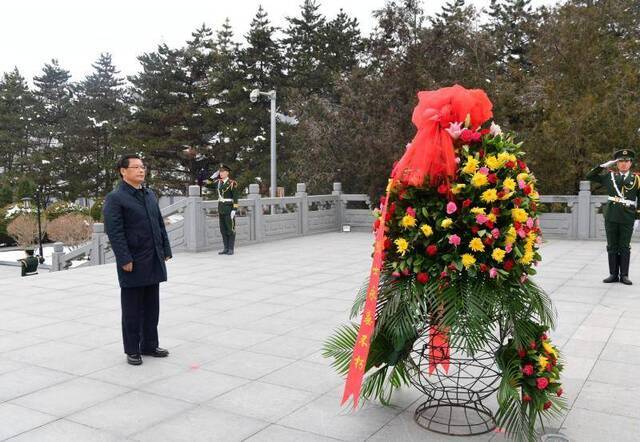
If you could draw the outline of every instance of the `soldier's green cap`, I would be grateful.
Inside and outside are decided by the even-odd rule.
[[[627,149],[620,149],[614,153],[614,159],[617,160],[634,160],[635,158],[635,153],[633,150]]]
[[[229,172],[231,172],[231,168],[228,166],[222,163],[221,163],[219,167],[219,170],[225,170]]]

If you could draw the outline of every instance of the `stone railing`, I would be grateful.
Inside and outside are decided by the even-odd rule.
[[[236,219],[236,245],[241,245],[313,234],[342,231],[344,225],[349,225],[351,230],[370,230],[373,220],[371,204],[366,194],[342,194],[341,183],[334,183],[332,193],[325,195],[307,195],[305,183],[298,183],[295,195],[290,197],[270,198],[262,198],[257,184],[250,184],[247,198],[239,200],[239,207]],[[223,247],[220,235],[216,201],[206,201],[200,195],[200,187],[190,185],[187,197],[161,209],[165,224],[173,251],[200,252]],[[62,243],[55,243],[52,260],[51,271],[57,271],[80,265],[98,265],[115,261],[103,224],[97,222],[93,227],[92,239],[84,245],[68,253],[64,253]]]

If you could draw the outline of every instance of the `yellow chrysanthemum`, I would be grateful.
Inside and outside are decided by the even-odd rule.
[[[506,193],[503,197],[499,198],[503,201],[507,200],[513,196],[514,192],[508,192],[510,193]]]
[[[472,251],[477,252],[482,252],[486,249],[480,238],[476,237],[471,240],[469,244],[469,247]]]
[[[540,371],[540,372],[544,371],[549,362],[547,357],[540,355],[539,357],[538,355],[538,363]]]
[[[427,224],[423,224],[420,228],[423,234],[427,237],[431,236],[433,234],[433,230],[431,226]]]
[[[535,201],[539,201],[540,196],[538,192],[536,191],[534,191],[529,194],[529,196],[530,198]]]
[[[525,251],[525,252],[519,261],[521,264],[528,265],[533,261],[534,257],[534,253],[531,251]]]
[[[406,228],[410,228],[415,227],[416,223],[416,219],[412,216],[407,214],[402,219],[400,223],[402,227]]]
[[[523,209],[519,208],[516,208],[512,209],[511,213],[513,220],[517,222],[521,222],[521,223],[526,221],[528,217],[527,212]]]
[[[388,192],[393,192],[395,183],[395,180],[390,178],[388,181],[388,184],[386,190]]]
[[[445,228],[449,228],[453,223],[452,219],[449,218],[445,218],[441,223],[441,227],[447,229]]]
[[[404,255],[408,249],[409,245],[408,241],[403,238],[399,238],[394,241],[394,243],[397,248],[397,252],[404,256]]]
[[[558,354],[556,350],[551,344],[546,341],[543,341],[542,345],[545,351],[549,354],[553,355],[556,359],[558,358]]]
[[[516,182],[510,176],[503,181],[503,187],[509,189],[510,191],[514,191],[516,186]]]
[[[488,180],[487,176],[481,173],[475,173],[471,179],[471,183],[473,187],[479,188],[488,185]]]
[[[507,231],[505,237],[505,242],[508,244],[512,244],[515,242],[517,233],[515,228],[512,224]]]
[[[520,181],[526,181],[526,180],[529,176],[529,174],[525,172],[523,172],[517,175],[517,180]]]
[[[462,169],[462,172],[468,174],[474,174],[477,170],[479,165],[479,161],[472,156],[467,156],[467,161]]]
[[[506,251],[502,249],[498,248],[495,248],[492,253],[492,257],[496,262],[500,263],[503,261],[506,254]]]
[[[489,169],[493,170],[497,170],[503,166],[503,162],[494,156],[487,156],[485,159],[485,163]]]
[[[486,209],[482,207],[474,207],[469,211],[472,213],[476,215],[481,214],[486,214]]]
[[[451,192],[454,194],[459,194],[466,186],[467,185],[463,184],[460,183],[453,186],[452,185]]]
[[[494,213],[490,213],[487,217],[488,220],[495,223],[497,221],[497,217]]]
[[[476,260],[476,259],[472,254],[466,253],[462,255],[462,263],[467,270],[470,267],[475,264]]]
[[[482,193],[481,198],[482,201],[487,203],[491,203],[497,200],[498,199],[497,190],[495,189],[488,189]]]
[[[512,156],[514,157],[514,160],[513,160],[515,163],[515,156],[512,154],[510,154],[506,152],[500,152],[497,157],[499,161],[501,161],[503,164],[510,160]]]

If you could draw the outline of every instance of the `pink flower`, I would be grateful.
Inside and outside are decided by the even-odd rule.
[[[482,167],[478,169],[478,172],[482,174],[487,175],[490,173],[490,169],[486,167]]]
[[[445,129],[449,134],[453,140],[457,140],[460,136],[463,130],[462,125],[463,127],[463,122],[451,122],[449,128]]]
[[[489,133],[494,137],[502,134],[502,132],[501,127],[493,122],[492,121],[489,131]]]
[[[459,246],[461,242],[461,238],[458,235],[454,234],[449,237],[449,243],[457,247],[458,246]]]
[[[526,222],[526,224],[529,229],[533,228],[534,224],[533,218],[529,217]]]
[[[526,364],[522,369],[523,374],[529,376],[533,375],[534,371],[534,369],[533,365],[529,364]]]
[[[511,244],[507,244],[505,247],[505,251],[508,253],[510,253],[512,250],[512,246]]]
[[[538,390],[543,390],[548,386],[549,382],[547,378],[545,377],[539,377],[541,378],[537,378],[536,382]]]
[[[416,213],[414,209],[411,207],[407,207],[406,212],[406,214],[411,216],[415,218],[416,217]]]
[[[455,157],[455,160],[456,164],[460,164],[461,159],[459,158],[461,157]]]
[[[518,185],[520,189],[525,189],[523,188],[527,185],[526,184],[523,180],[518,180]]]
[[[498,228],[494,228],[491,232],[491,236],[492,235],[494,239],[498,239],[500,235],[500,230]]]
[[[446,208],[446,212],[450,215],[456,212],[457,210],[457,205],[452,201],[451,201],[447,204]]]
[[[496,278],[498,274],[497,268],[493,267],[489,270],[489,274],[490,278]]]
[[[517,230],[517,234],[522,238],[526,237],[526,231],[525,233],[524,229],[521,228]]]
[[[486,215],[482,214],[478,214],[476,217],[476,222],[479,224],[483,224],[487,222],[488,221],[488,217]]]

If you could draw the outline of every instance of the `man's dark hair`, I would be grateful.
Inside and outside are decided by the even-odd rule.
[[[121,157],[118,161],[116,165],[116,169],[121,178],[122,178],[122,174],[120,173],[120,169],[123,168],[128,168],[129,166],[129,160],[133,159],[137,159],[141,160],[140,156],[136,154],[126,154]]]
[[[30,249],[26,249],[25,252],[28,256],[33,256],[34,254],[34,250]]]

